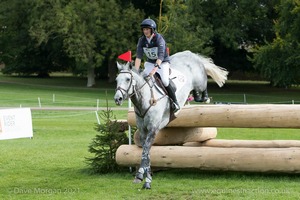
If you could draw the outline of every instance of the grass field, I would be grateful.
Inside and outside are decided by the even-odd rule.
[[[133,174],[129,172],[99,175],[89,174],[89,168],[84,158],[92,156],[88,151],[88,146],[92,139],[97,133],[94,129],[96,121],[95,111],[52,111],[32,110],[34,139],[19,139],[0,141],[0,199],[132,199],[300,199],[299,175],[291,174],[271,174],[232,172],[219,172],[176,169],[158,172],[154,173],[152,190],[147,191],[141,190],[141,185],[132,185]],[[100,98],[101,106],[105,106],[106,92],[108,99],[112,99],[114,91],[114,84],[99,83],[95,88],[85,88],[85,79],[70,77],[57,77],[49,79],[6,77],[0,75],[0,107],[39,107],[37,97],[41,98],[42,106],[95,107],[96,100]],[[300,88],[287,89],[271,88],[264,82],[238,82],[232,81],[220,90],[213,84],[209,83],[209,95],[213,97],[213,101],[228,102],[244,102],[244,93],[248,103],[264,103],[271,102],[282,103],[294,100],[295,104],[300,101]],[[300,139],[299,129],[243,129],[221,128],[218,131],[218,138],[237,139]],[[119,120],[126,118],[126,111],[113,111]],[[114,106],[113,100],[109,105]],[[55,93],[55,101],[52,100]]]

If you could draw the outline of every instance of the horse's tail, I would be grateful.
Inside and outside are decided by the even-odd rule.
[[[197,55],[200,61],[201,62],[202,62],[205,68],[207,75],[211,76],[214,81],[221,87],[224,85],[226,80],[227,80],[227,76],[229,72],[224,68],[218,66],[214,64],[212,59],[210,58],[204,57],[200,55]]]

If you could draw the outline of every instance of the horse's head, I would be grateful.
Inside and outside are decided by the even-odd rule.
[[[123,101],[127,99],[131,95],[134,93],[134,89],[135,81],[133,78],[133,75],[131,70],[130,69],[130,65],[129,61],[127,64],[119,64],[117,61],[117,66],[119,70],[119,73],[116,79],[117,83],[116,93],[115,94],[114,99],[117,105],[122,105]]]

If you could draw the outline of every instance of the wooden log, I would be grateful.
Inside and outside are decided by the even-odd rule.
[[[195,147],[173,146],[152,146],[151,151],[151,166],[154,167],[179,168],[196,168],[202,170],[240,171],[249,172],[270,172],[293,173],[300,173],[300,148],[229,148],[207,147]],[[134,145],[121,145],[116,152],[116,160],[119,165],[128,166],[136,166],[140,164],[141,159],[142,149]]]
[[[215,128],[188,128],[190,127],[184,128],[174,128],[168,127],[170,128],[165,128],[159,131],[155,138],[153,145],[181,145],[188,142],[201,142],[209,139],[216,138],[217,134],[217,129]],[[141,146],[139,131],[137,130],[134,135],[134,141],[137,146]]]
[[[300,140],[235,140],[215,139],[211,139],[203,142],[189,142],[182,145],[185,146],[191,146],[195,147],[199,146],[214,147],[233,148],[231,147],[240,148],[285,148],[296,147],[300,147]]]
[[[261,104],[259,105],[203,105],[183,107],[179,113],[177,118],[168,124],[168,127],[237,127],[241,128],[245,127],[254,128],[264,128],[268,127],[281,128],[300,128],[300,105],[281,105]],[[135,125],[135,115],[134,111],[128,111],[128,123],[131,125]]]

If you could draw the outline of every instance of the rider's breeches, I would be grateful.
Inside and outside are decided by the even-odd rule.
[[[157,73],[160,75],[162,82],[166,88],[169,84],[169,70],[170,64],[167,62],[162,62],[160,66],[160,70],[158,67]],[[149,75],[151,71],[152,71],[154,67],[154,63],[146,62],[145,61],[144,67],[145,67],[144,71],[145,75]]]

